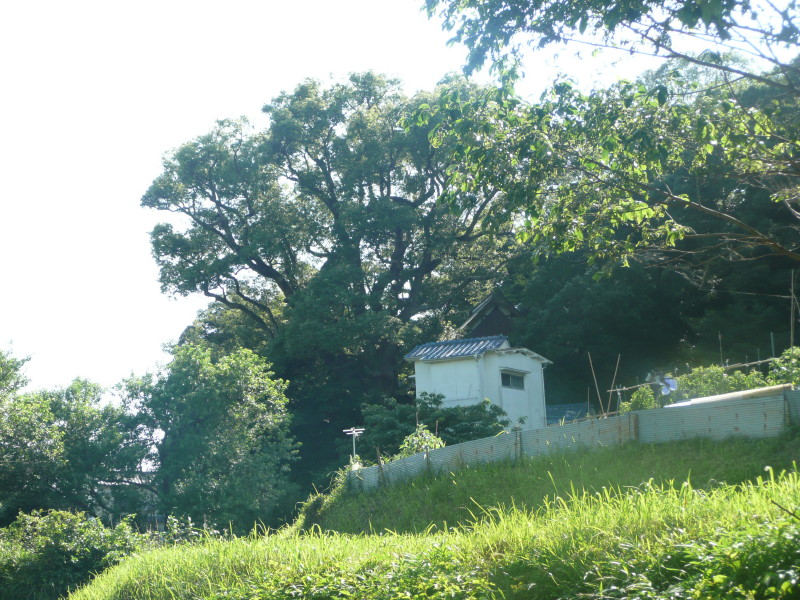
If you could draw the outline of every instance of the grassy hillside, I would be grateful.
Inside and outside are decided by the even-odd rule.
[[[764,467],[768,465],[779,471],[792,468],[794,460],[800,462],[800,437],[793,435],[762,440],[732,439],[720,442],[698,439],[673,443],[642,445],[636,444],[592,450],[587,449],[528,459],[517,464],[493,463],[437,477],[423,477],[387,490],[381,489],[369,493],[349,494],[341,486],[312,498],[303,509],[296,526],[304,530],[318,525],[322,530],[344,533],[367,533],[387,531],[410,533],[445,529],[449,526],[473,522],[483,509],[513,506],[521,510],[536,510],[552,498],[583,492],[598,492],[606,488],[628,488],[650,481],[659,486],[679,487],[687,481],[696,489],[707,490],[724,483],[735,484],[754,479],[764,473]]]
[[[380,534],[324,532],[317,526],[302,534],[299,526],[272,536],[158,550],[132,558],[97,578],[93,584],[71,596],[71,600],[153,600],[170,599],[245,600],[289,598],[508,598],[692,598],[800,597],[800,521],[788,512],[800,508],[800,478],[795,471],[776,473],[800,455],[796,437],[756,442],[696,442],[573,453],[422,480],[375,494],[348,496],[339,491],[306,507],[303,523],[308,527],[316,518],[322,527],[355,530],[358,521]],[[392,528],[392,514],[405,525]],[[360,519],[357,511],[370,511]]]

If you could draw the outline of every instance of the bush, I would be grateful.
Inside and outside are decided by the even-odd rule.
[[[445,445],[444,441],[429,431],[425,425],[419,424],[414,432],[405,438],[400,446],[399,452],[395,458],[402,458],[411,456],[423,452],[427,452],[431,450],[444,447]]]
[[[796,386],[800,381],[800,347],[793,347],[788,349],[779,357],[772,360],[770,366],[770,371],[768,377],[769,383],[773,385],[790,383]]]
[[[624,413],[637,410],[644,410],[658,407],[653,390],[648,386],[644,386],[639,388],[634,392],[630,401],[621,403],[619,410],[620,413]]]
[[[683,375],[677,377],[678,390],[666,396],[662,396],[650,386],[642,386],[635,391],[629,402],[621,402],[619,412],[623,413],[631,411],[657,408],[666,404],[732,392],[748,390],[791,381],[793,377],[800,380],[800,348],[796,354],[790,355],[791,350],[786,352],[782,358],[773,360],[772,374],[766,379],[759,371],[727,371],[721,366],[698,367]]]
[[[22,514],[6,529],[0,529],[0,600],[51,600],[65,595],[71,590],[87,582],[95,575],[143,546],[146,537],[134,531],[131,525],[132,517],[125,519],[114,528],[106,528],[97,519],[88,517],[83,514],[60,511],[38,512]]]
[[[757,370],[747,373],[740,371],[727,372],[721,367],[715,366],[697,368],[688,373],[677,378],[679,386],[672,400],[673,402],[763,387],[769,385],[766,379]]]

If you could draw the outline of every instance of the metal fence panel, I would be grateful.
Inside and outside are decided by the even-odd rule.
[[[433,450],[428,453],[431,469],[435,473],[448,471],[472,465],[514,459],[516,452],[516,437],[512,434],[503,434],[498,436],[469,441],[464,443]]]
[[[624,443],[635,438],[635,428],[633,424],[631,415],[619,415],[606,418],[586,420],[582,422],[550,427],[544,429],[524,431],[520,433],[521,441],[521,452],[527,456],[534,456],[548,453],[552,451],[575,447],[598,446],[609,446]]]
[[[389,484],[398,483],[417,476],[427,471],[428,466],[425,454],[417,454],[412,456],[404,458],[384,464],[384,477],[385,483]]]
[[[526,456],[535,456],[547,454],[568,445],[568,438],[560,432],[561,426],[553,426],[547,428],[523,431],[520,434],[522,453]]]
[[[696,437],[719,439],[733,436],[766,437],[780,434],[788,423],[800,424],[800,391],[785,390],[758,397],[713,401],[678,407],[643,411],[534,430],[515,432],[454,445],[384,464],[383,467],[369,467],[350,474],[349,480],[356,489],[369,490],[383,483],[390,484],[400,482],[428,472],[441,472],[483,463],[514,459],[521,456],[535,456],[569,448],[580,447],[610,446],[636,440],[646,443],[666,442]]]
[[[373,466],[354,471],[350,471],[348,474],[348,482],[353,488],[364,491],[373,489],[379,485],[380,481],[380,471],[378,466]]]
[[[800,390],[796,391],[790,391],[786,392],[786,396],[788,413],[788,419],[790,423],[795,426],[800,425]]]
[[[646,443],[654,443],[679,440],[697,437],[704,437],[712,439],[722,439],[733,436],[766,437],[779,434],[784,429],[785,407],[783,393],[772,396],[757,398],[723,401],[697,405],[646,411],[637,411],[638,421],[639,441]]]
[[[432,470],[435,472],[441,472],[447,470],[456,469],[467,464],[463,456],[464,452],[462,448],[463,444],[455,444],[457,445],[448,446],[434,450],[429,452],[429,458]]]

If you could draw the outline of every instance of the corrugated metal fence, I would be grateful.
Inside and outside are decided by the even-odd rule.
[[[450,446],[375,466],[350,472],[350,483],[357,489],[365,490],[406,480],[426,472],[438,473],[454,470],[465,466],[545,454],[555,450],[582,447],[611,446],[633,441],[644,443],[656,443],[699,437],[722,439],[733,436],[757,438],[775,436],[784,431],[788,425],[800,423],[800,392],[785,388],[767,388],[762,391],[752,391],[742,395],[730,394],[713,401],[695,400],[696,404],[642,411],[534,430],[518,431]]]

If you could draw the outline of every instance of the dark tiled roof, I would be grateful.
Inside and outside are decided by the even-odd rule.
[[[473,309],[465,322],[459,326],[458,330],[468,333],[478,328],[482,321],[495,309],[499,310],[507,319],[519,316],[522,314],[520,310],[505,300],[502,294],[499,290],[495,290],[486,297]]]
[[[487,351],[508,347],[508,342],[506,337],[502,335],[487,337],[462,339],[428,343],[417,346],[403,358],[407,360],[435,360],[482,355]]]

